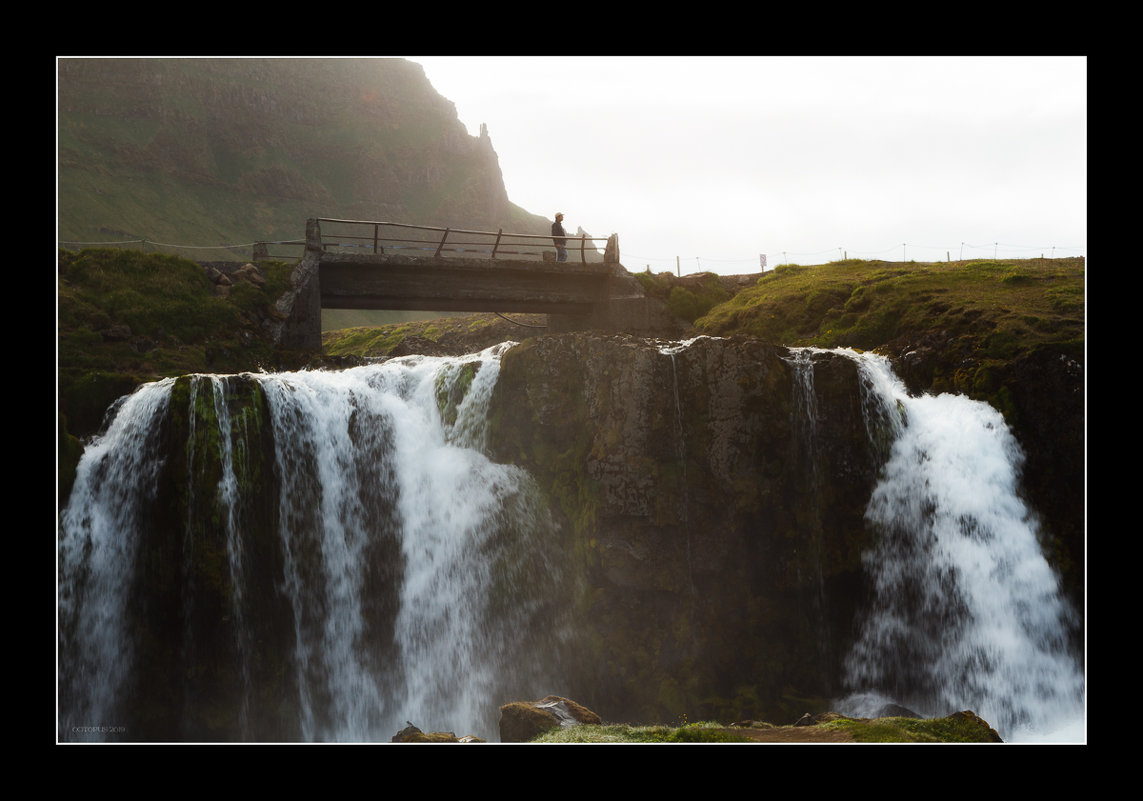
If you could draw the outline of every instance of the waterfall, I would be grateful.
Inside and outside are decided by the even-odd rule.
[[[62,673],[59,690],[60,708],[71,713],[60,738],[81,741],[102,741],[125,733],[115,711],[120,698],[120,677],[134,666],[133,639],[127,635],[125,613],[129,584],[124,577],[133,569],[141,526],[147,514],[148,490],[156,481],[161,463],[153,457],[159,451],[157,421],[166,410],[171,379],[145,386],[113,407],[114,419],[104,434],[89,445],[80,463],[68,507],[63,511],[58,548],[59,572],[58,609],[60,653],[72,659]]]
[[[929,717],[969,709],[991,723],[1007,741],[1072,740],[1083,727],[1084,673],[1070,641],[1078,623],[1077,612],[1060,596],[1058,579],[1040,550],[1037,519],[1017,493],[1022,453],[1001,416],[989,405],[953,395],[910,397],[882,357],[851,354],[859,361],[869,393],[870,420],[892,421],[894,440],[881,479],[869,502],[865,516],[878,533],[877,545],[864,559],[876,594],[846,665],[850,714],[871,715],[870,704],[891,700]]]
[[[699,339],[709,339],[709,337],[696,337],[684,341],[657,344],[659,352],[670,357],[675,420],[675,434],[677,458],[681,476],[681,527],[684,532],[687,564],[687,575],[691,599],[692,613],[697,593],[694,581],[689,503],[689,490],[687,472],[687,455],[682,404],[680,398],[676,355],[686,350]]]
[[[814,376],[814,353],[825,352],[814,348],[791,348],[785,360],[793,372],[793,391],[791,429],[795,434],[796,450],[794,461],[799,472],[805,475],[808,497],[803,501],[804,511],[803,523],[807,541],[807,567],[813,574],[808,583],[814,586],[816,591],[806,604],[806,612],[818,622],[817,648],[819,661],[823,664],[830,662],[834,637],[826,620],[826,601],[825,580],[822,568],[823,529],[822,512],[822,476],[819,468],[821,443],[818,436],[819,411]]]
[[[242,526],[242,507],[267,500],[248,488],[246,438],[227,411],[227,377],[194,377],[189,426],[195,432],[195,398],[208,392],[219,431],[217,486],[188,486],[187,493],[215,492],[218,536],[225,544],[224,569],[199,581],[221,584],[229,606],[218,623],[229,633],[224,682],[238,697],[220,739],[334,741],[385,741],[411,721],[426,731],[445,729],[495,740],[499,704],[557,690],[550,673],[562,642],[559,589],[563,582],[550,522],[524,470],[492,462],[482,451],[487,404],[505,345],[461,358],[408,357],[350,370],[247,375],[264,392],[272,431],[276,497],[268,500],[276,526],[273,558],[252,559],[254,534]],[[174,739],[180,732],[140,733],[123,721],[143,719],[128,707],[137,638],[128,628],[139,543],[170,535],[150,526],[155,482],[166,466],[158,440],[174,381],[147,385],[121,403],[108,432],[87,447],[60,528],[61,739]],[[274,665],[265,653],[282,623],[250,611],[254,603],[276,604],[290,620]],[[194,656],[192,625],[197,594],[182,601],[179,652]],[[188,674],[178,691],[195,700],[206,692],[193,682],[198,663],[178,666]],[[255,599],[254,575],[273,570],[271,601]],[[253,671],[273,678],[278,697],[254,694]],[[194,539],[208,522],[188,520],[183,538]],[[285,731],[255,721],[290,719]],[[201,459],[188,443],[187,462]]]
[[[186,377],[147,384],[109,409],[107,428],[84,449],[69,502],[60,515],[58,547],[59,738],[65,740],[386,741],[407,724],[495,739],[499,704],[563,693],[576,641],[570,623],[579,577],[563,566],[576,558],[525,470],[493,461],[486,453],[487,409],[507,344],[455,359],[411,356],[347,370]],[[838,351],[856,362],[865,392],[861,406],[870,440],[884,467],[864,513],[876,540],[863,559],[871,598],[857,616],[837,711],[866,717],[890,701],[931,717],[971,708],[1010,741],[1073,740],[1083,723],[1086,685],[1074,641],[1081,625],[1040,548],[1037,517],[1019,496],[1020,450],[1002,417],[986,404],[951,395],[910,397],[881,357]],[[805,530],[803,568],[817,571],[795,613],[815,625],[828,599],[818,560],[831,520],[823,508],[832,477],[818,462],[830,447],[821,378],[814,386],[815,352],[793,349],[789,364],[790,471],[805,474],[792,510]],[[656,346],[670,359],[676,446],[682,484],[695,480],[696,437],[683,439],[688,399],[675,368],[693,380],[686,342]],[[835,624],[817,645],[834,665],[841,633]],[[682,523],[698,518],[683,492]],[[689,574],[690,526],[684,525]]]

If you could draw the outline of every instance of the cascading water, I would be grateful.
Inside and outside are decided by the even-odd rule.
[[[386,741],[410,720],[423,729],[444,728],[494,739],[498,704],[559,692],[572,577],[561,573],[561,541],[522,469],[491,462],[483,452],[486,409],[504,346],[459,359],[410,357],[345,371],[226,376],[184,378],[150,384],[115,405],[107,430],[86,448],[59,530],[60,739],[68,740],[202,739],[340,741]],[[909,397],[882,358],[841,352],[859,364],[868,393],[864,405],[869,433],[886,466],[865,512],[879,539],[865,561],[874,595],[846,664],[846,684],[852,693],[837,710],[863,716],[888,699],[930,716],[972,708],[1008,740],[1063,739],[1083,738],[1084,672],[1070,645],[1078,623],[1038,545],[1035,517],[1017,495],[1020,452],[1001,417],[988,406],[957,396]],[[794,470],[813,470],[826,443],[816,430],[812,353],[793,351]],[[659,346],[672,359],[678,432],[684,419],[674,360],[690,343]],[[236,402],[244,384],[256,384],[263,404]],[[830,476],[814,474],[806,484],[811,505]],[[163,505],[177,495],[182,518],[171,520]],[[686,483],[687,445],[680,436],[677,453]],[[823,526],[815,510],[802,510],[809,525]],[[184,448],[171,447],[178,416]]]
[[[149,491],[156,479],[160,465],[153,457],[159,448],[157,427],[146,424],[165,413],[173,380],[165,380],[146,386],[120,402],[107,432],[86,449],[73,490],[72,501],[62,515],[59,545],[59,631],[61,656],[69,659],[66,670],[61,671],[60,706],[69,716],[61,727],[61,740],[100,741],[126,734],[115,712],[120,698],[120,676],[132,669],[134,653],[123,612],[129,587],[122,571],[134,563],[140,518],[146,515]]]
[[[675,355],[684,351],[697,340],[707,337],[697,337],[688,340],[659,345],[659,351],[670,358],[675,418],[675,434],[678,462],[682,477],[681,508],[681,522],[686,538],[687,574],[692,603],[697,593],[694,583],[690,533],[689,491],[687,477],[687,461],[686,444],[683,429],[683,412],[679,395],[678,368]]]
[[[1084,676],[1070,643],[1079,620],[1059,591],[1058,579],[1044,557],[1037,539],[1037,520],[1018,495],[1017,480],[1022,454],[1001,416],[989,405],[953,395],[910,397],[882,357],[852,354],[863,369],[872,419],[893,422],[894,444],[880,480],[865,515],[880,535],[876,547],[864,558],[876,595],[847,663],[847,683],[854,693],[841,711],[859,715],[873,715],[873,707],[890,700],[924,715],[943,715],[970,708],[1011,741],[1075,741],[1083,736]]]
[[[437,726],[494,740],[498,704],[554,688],[544,673],[559,653],[561,576],[546,512],[535,503],[528,475],[515,467],[492,463],[482,452],[485,408],[505,346],[457,359],[410,357],[344,371],[247,376],[264,391],[273,433],[277,499],[269,503],[277,530],[274,558],[252,559],[252,533],[243,529],[241,508],[263,501],[244,488],[247,441],[226,412],[227,377],[194,377],[190,427],[198,393],[211,392],[219,453],[216,487],[188,487],[186,492],[215,492],[225,569],[198,579],[224,585],[229,607],[217,623],[229,631],[228,686],[237,687],[236,717],[216,735],[226,740],[385,741],[411,720],[426,731]],[[122,724],[136,638],[128,623],[140,542],[171,534],[151,528],[154,483],[164,468],[159,441],[173,381],[145,386],[122,403],[109,429],[85,451],[70,502],[61,517],[60,562],[61,739],[153,739]],[[282,625],[252,611],[256,593],[245,589],[256,572],[272,570],[275,601],[291,617],[280,664],[261,665],[258,652]],[[193,600],[183,600],[179,651],[193,656]],[[292,697],[256,697],[250,676],[256,669]],[[194,662],[179,666],[190,685],[204,668]],[[252,720],[282,720],[284,708],[291,725],[283,732]],[[188,520],[186,538],[206,524]],[[178,737],[177,731],[158,733],[160,740]]]
[[[819,349],[809,348],[792,348],[786,361],[793,370],[793,416],[791,426],[795,433],[798,450],[794,463],[805,476],[808,491],[803,518],[808,548],[811,554],[813,575],[808,582],[816,588],[816,593],[806,604],[808,613],[821,622],[817,642],[819,658],[823,663],[829,661],[833,647],[833,635],[825,621],[826,596],[821,562],[823,532],[821,483],[823,479],[818,468],[820,443],[817,434],[819,412],[814,377],[813,355]]]

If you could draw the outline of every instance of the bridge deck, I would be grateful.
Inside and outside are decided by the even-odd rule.
[[[580,259],[567,262],[493,259],[503,240],[513,237],[549,245],[551,237],[493,232],[461,232],[392,223],[317,219],[307,220],[306,251],[290,278],[294,289],[278,302],[284,318],[277,341],[284,347],[320,351],[322,309],[355,309],[542,313],[549,315],[549,331],[594,330],[638,332],[673,332],[680,323],[647,298],[641,285],[620,263],[617,234],[608,237],[602,262],[586,263],[586,236],[580,238]],[[397,239],[380,236],[381,227],[416,228],[440,232],[434,257],[412,257],[383,252]],[[350,226],[367,232],[349,238],[372,245],[373,253],[327,250],[322,244],[321,223]],[[494,243],[487,258],[440,256],[451,233],[491,236]],[[461,243],[450,241],[451,252],[461,252]]]
[[[586,314],[606,299],[609,267],[601,263],[587,263],[451,258],[421,258],[375,254],[342,254],[325,251],[321,253],[319,264],[321,308],[462,311],[528,312],[558,314]]]

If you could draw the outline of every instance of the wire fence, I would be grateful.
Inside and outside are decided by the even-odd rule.
[[[948,247],[902,244],[875,251],[855,251],[842,247],[813,251],[778,250],[742,258],[716,258],[643,255],[626,251],[624,255],[625,266],[636,270],[640,264],[655,272],[675,272],[686,274],[699,272],[742,273],[766,271],[780,264],[818,264],[849,259],[859,259],[893,261],[961,261],[985,258],[1065,258],[1083,256],[1086,249],[1082,246],[1033,246],[1009,244],[996,242],[981,244],[963,242],[955,247]]]
[[[850,251],[843,247],[814,251],[776,251],[743,258],[715,258],[667,256],[653,256],[625,253],[623,259],[629,269],[638,269],[643,265],[654,272],[673,272],[690,274],[700,272],[763,272],[780,264],[799,263],[820,263],[851,258],[892,261],[960,261],[984,258],[1064,258],[1084,256],[1084,246],[1029,246],[995,242],[980,244],[963,242],[954,248],[918,245],[904,243],[877,251]],[[280,240],[206,246],[173,244],[144,239],[107,241],[58,241],[58,247],[72,250],[93,247],[124,247],[156,252],[173,252],[197,260],[229,260],[218,256],[223,254],[239,261],[265,259],[286,260],[300,258],[305,244],[305,239]]]
[[[246,261],[266,259],[285,260],[301,258],[305,243],[304,239],[279,240],[205,246],[176,244],[144,239],[135,239],[104,241],[82,241],[60,240],[56,244],[61,249],[76,250],[87,248],[136,248],[144,252],[174,253],[198,261]]]

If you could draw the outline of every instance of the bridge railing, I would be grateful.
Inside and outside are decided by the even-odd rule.
[[[379,254],[404,254],[409,251],[429,253],[436,258],[454,254],[469,258],[506,258],[534,256],[540,259],[555,246],[550,235],[510,233],[500,229],[496,231],[482,231],[378,221],[367,221],[317,217],[307,234],[307,246],[321,249],[346,248]],[[606,243],[609,238],[567,235],[567,249],[578,251],[582,262],[586,263],[588,251],[598,254],[597,242]]]

